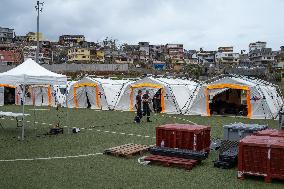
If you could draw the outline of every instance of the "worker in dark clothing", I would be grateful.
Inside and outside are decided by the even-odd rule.
[[[149,91],[147,90],[145,94],[144,94],[142,98],[143,104],[143,114],[146,115],[147,115],[147,122],[151,122],[150,119],[150,114],[151,110],[149,106],[150,100]]]
[[[153,100],[153,108],[155,113],[159,113],[160,111],[160,99],[161,101],[160,96],[160,89],[154,96],[152,102]]]
[[[142,91],[140,90],[138,90],[138,95],[136,97],[136,102],[135,106],[137,110],[137,114],[135,118],[135,122],[138,123],[140,123],[140,119],[142,118]]]

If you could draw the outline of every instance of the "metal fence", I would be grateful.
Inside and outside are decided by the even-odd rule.
[[[123,72],[128,71],[129,67],[128,64],[53,64],[51,65],[41,65],[44,67],[49,70],[54,72],[67,73],[71,73],[81,71],[91,72],[95,71],[104,72]],[[15,66],[0,65],[0,73],[7,71],[15,67]]]

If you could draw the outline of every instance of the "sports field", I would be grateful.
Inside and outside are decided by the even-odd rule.
[[[210,125],[212,129],[210,134],[215,138],[222,138],[223,134],[222,125],[233,122],[256,123],[267,124],[272,128],[278,127],[278,122],[271,120],[250,120],[241,118],[225,117],[209,117],[174,115],[170,116],[161,114],[152,116],[153,123],[146,123],[144,119],[140,125],[133,123],[134,113],[128,112],[106,111],[98,111],[85,109],[77,110],[71,110],[61,109],[60,114],[54,109],[36,107],[40,110],[33,111],[33,107],[26,106],[26,112],[32,115],[27,118],[26,140],[21,142],[18,138],[20,134],[20,129],[16,127],[16,121],[10,119],[0,120],[3,125],[4,129],[0,128],[0,188],[50,188],[164,188],[269,188],[284,188],[284,182],[275,180],[269,184],[264,183],[263,178],[252,177],[242,181],[237,179],[236,169],[226,170],[214,168],[212,161],[217,158],[217,152],[211,152],[208,159],[189,171],[183,169],[158,166],[144,166],[137,163],[138,156],[128,159],[102,155],[104,149],[128,143],[149,144],[155,144],[155,127],[167,123],[188,123],[188,120],[199,124]],[[64,128],[64,135],[48,136],[44,135],[48,130],[60,118],[62,126],[69,126]],[[6,111],[21,112],[21,107],[17,106],[0,106],[0,111]],[[80,127],[82,132],[75,134],[69,131],[71,127]]]

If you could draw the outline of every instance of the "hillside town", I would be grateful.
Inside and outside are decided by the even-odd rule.
[[[249,50],[243,50],[236,52],[233,45],[220,47],[217,49],[185,49],[183,44],[151,44],[151,42],[140,42],[137,44],[118,44],[117,40],[111,38],[107,38],[99,42],[87,41],[84,35],[72,34],[58,36],[58,40],[54,41],[46,40],[43,33],[38,33],[40,45],[39,59],[39,63],[44,65],[72,65],[76,64],[76,68],[79,72],[86,65],[110,64],[113,65],[127,65],[122,71],[134,71],[157,74],[169,73],[188,74],[194,78],[206,77],[224,74],[237,74],[253,76],[279,82],[284,75],[284,45],[277,49],[269,48],[268,43],[261,41],[251,42],[247,45]],[[0,27],[0,62],[1,68],[8,66],[15,66],[30,58],[35,60],[36,56],[37,42],[37,32],[28,32],[24,36],[17,35],[13,28]],[[61,66],[61,70],[57,70],[56,66],[54,71],[60,71],[68,74],[69,70],[64,70]],[[107,70],[111,72],[116,70]]]
[[[121,0],[98,0],[34,1],[4,0],[0,5],[0,110],[0,169],[3,173],[0,178],[0,189],[19,188],[23,189],[44,188],[74,189],[81,188],[129,188],[234,189],[252,188],[263,189],[284,189],[284,26],[278,23],[284,4],[283,0],[268,1],[224,0],[181,1],[159,0]]]

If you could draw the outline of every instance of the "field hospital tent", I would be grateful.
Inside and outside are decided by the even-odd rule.
[[[91,78],[101,84],[102,88],[103,88],[107,103],[110,110],[114,109],[122,92],[123,91],[124,91],[127,86],[127,84],[132,82],[134,82],[127,79],[123,80],[119,80],[107,78]]]
[[[225,76],[215,79],[213,82],[205,84],[199,92],[193,103],[192,107],[192,111],[201,114],[199,115],[209,116],[218,112],[221,114],[227,113],[230,114],[239,114],[247,117],[253,119],[272,119],[277,117],[279,111],[283,105],[283,100],[277,85],[258,79],[250,78],[244,76],[228,75],[230,76]]]
[[[55,107],[59,102],[61,104],[62,99],[61,101],[62,96],[59,91],[58,86],[58,85],[54,86],[48,85],[27,85],[25,90],[26,92],[25,101],[25,105],[44,106],[51,106]],[[21,105],[22,103],[21,99],[22,97],[23,89],[21,85],[17,86],[5,85],[0,84],[0,106],[2,106],[5,104],[12,104]]]
[[[84,77],[84,78],[80,80],[72,85],[71,85],[67,95],[67,107],[72,108],[87,108],[96,109],[109,110],[106,98],[105,93],[101,84],[97,81],[89,77]]]
[[[60,93],[60,91],[58,89],[58,85],[27,85],[25,91],[26,91],[25,104],[25,105],[44,106],[51,106],[55,107],[59,102],[58,100],[58,96]],[[20,101],[23,89],[22,86],[18,86],[16,89],[16,103],[14,104],[21,105],[21,101]]]
[[[53,89],[52,85],[65,84],[67,79],[66,76],[60,74],[54,73],[44,68],[31,59],[29,59],[24,62],[18,66],[4,73],[0,73],[0,86],[4,87],[15,88],[15,103],[20,105],[23,97],[23,84],[25,87],[26,94],[25,96],[26,104],[31,105],[35,102],[35,105],[50,105],[54,104],[54,98],[52,98]],[[41,103],[43,98],[44,103]],[[0,103],[1,101],[1,94],[0,96]]]
[[[21,85],[23,89],[23,92],[21,96],[21,101],[25,102],[25,94],[27,94],[25,90],[27,85],[63,85],[67,83],[67,77],[64,75],[55,73],[48,70],[41,66],[31,59],[27,59],[27,60],[18,66],[6,72],[2,73],[0,73],[0,84],[3,85],[10,85],[15,87]],[[24,122],[23,120],[22,133],[22,139],[24,139]],[[24,113],[24,105],[23,107],[23,115]],[[25,104],[24,102],[23,105]]]
[[[16,87],[11,85],[4,84],[0,84],[0,106],[2,106],[6,104],[15,104],[16,98]]]
[[[154,95],[159,94],[160,98],[160,102],[161,112],[164,113],[179,114],[185,112],[191,113],[191,107],[193,99],[196,95],[195,94],[200,86],[198,83],[191,80],[176,79],[147,77],[132,83],[130,83],[126,86],[124,91],[123,91],[115,108],[116,110],[131,111],[135,111],[135,105],[136,101],[135,98],[138,92],[138,90],[142,90],[143,95],[147,89],[150,93],[150,98],[153,99]]]

